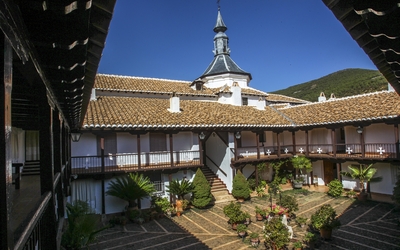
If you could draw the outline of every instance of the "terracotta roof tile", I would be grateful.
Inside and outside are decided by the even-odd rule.
[[[301,100],[303,99],[294,98],[282,95],[276,94],[268,94],[266,100],[272,102],[279,102],[288,103],[288,102],[292,103],[296,103],[301,104],[310,103],[309,101]]]
[[[101,74],[97,74],[96,76],[94,88],[98,90],[111,91],[120,91],[142,93],[150,93],[171,94],[174,92],[179,95],[184,95],[211,96],[215,97],[213,91],[204,87],[202,91],[195,90],[190,87],[191,82],[187,81],[172,80],[153,78],[134,77],[126,76],[122,76]]]
[[[142,98],[126,97],[108,97],[104,96],[90,102],[86,114],[83,125],[83,129],[94,128],[166,128],[177,127],[186,128],[219,127],[240,127],[244,128],[261,127],[285,127],[292,124],[277,112],[267,106],[265,110],[257,110],[256,108],[247,106],[234,106],[212,102],[185,100],[180,101],[181,113],[172,113],[168,111],[169,103],[169,99]]]
[[[381,120],[395,118],[400,116],[400,96],[394,92],[382,91],[384,92],[378,92],[342,98],[338,98],[331,100],[301,105],[279,109],[279,111],[286,115],[299,126],[317,125],[335,123],[341,123],[368,120]]]

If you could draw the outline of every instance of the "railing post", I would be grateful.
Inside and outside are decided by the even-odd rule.
[[[140,134],[137,134],[137,144],[138,160],[138,168],[140,171],[141,167],[141,143]]]
[[[170,158],[171,164],[171,168],[173,168],[175,164],[174,165],[173,149],[173,135],[171,132],[169,135],[170,152]]]
[[[259,142],[259,137],[260,137],[259,133],[256,133],[256,140],[257,154],[257,159],[260,159],[260,155]]]

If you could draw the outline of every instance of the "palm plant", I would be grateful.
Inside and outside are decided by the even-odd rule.
[[[143,174],[134,173],[129,173],[129,174],[121,177],[117,177],[115,180],[111,181],[106,194],[109,195],[114,196],[129,202],[128,208],[133,208],[137,205],[137,201],[142,199],[147,196],[156,191],[153,184],[148,177],[143,176]]]
[[[178,196],[178,200],[183,200],[183,197],[187,194],[192,193],[194,189],[193,183],[185,179],[181,181],[176,180],[172,180],[169,185],[165,186],[167,187],[167,192],[174,195]]]
[[[374,165],[372,164],[371,164],[367,166],[363,164],[359,164],[361,165],[349,165],[348,167],[349,171],[342,171],[341,174],[343,176],[349,177],[355,180],[357,179],[359,180],[360,188],[361,192],[364,193],[365,191],[365,185],[363,184],[370,182],[377,182],[382,180],[382,177],[373,177],[376,173],[377,169],[372,167]]]

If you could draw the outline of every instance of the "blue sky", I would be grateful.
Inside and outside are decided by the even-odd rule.
[[[232,59],[244,70],[252,74],[253,79],[249,86],[268,92],[281,89],[315,79],[346,68],[355,68],[376,69],[375,66],[322,1],[299,0],[220,0],[222,18],[229,29],[225,32],[229,38]],[[213,59],[213,28],[216,22],[218,6],[216,0],[118,0],[115,7],[114,14],[98,71],[100,73],[193,81],[201,75]]]

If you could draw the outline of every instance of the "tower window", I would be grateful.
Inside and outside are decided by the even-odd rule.
[[[242,99],[242,106],[248,106],[248,98],[244,97]]]

